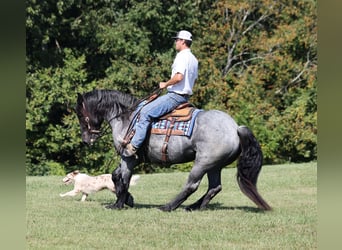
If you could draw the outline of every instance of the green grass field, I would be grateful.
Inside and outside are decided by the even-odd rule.
[[[256,207],[239,189],[235,178],[237,169],[224,169],[222,175],[223,190],[213,199],[205,211],[185,212],[182,206],[173,212],[162,212],[156,208],[169,201],[180,191],[189,173],[167,173],[142,175],[137,185],[129,188],[135,199],[135,207],[118,211],[105,209],[105,205],[114,202],[114,195],[106,190],[89,196],[85,202],[80,202],[81,195],[74,197],[59,197],[59,193],[71,190],[73,186],[64,186],[60,176],[38,177],[26,177],[26,215],[27,229],[26,240],[28,249],[165,249],[317,249],[317,163],[312,163],[269,166],[264,166],[259,176],[258,185],[259,192],[274,209],[270,212],[260,212]],[[190,204],[202,196],[207,187],[207,181],[204,177],[199,189],[183,205]]]

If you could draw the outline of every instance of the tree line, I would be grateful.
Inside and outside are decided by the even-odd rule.
[[[26,174],[33,175],[62,174],[75,169],[85,170],[91,173],[108,172],[117,165],[119,159],[112,147],[110,132],[90,148],[81,143],[78,121],[74,110],[77,94],[95,89],[116,89],[142,98],[156,88],[158,82],[169,79],[172,61],[176,53],[172,38],[181,29],[189,30],[193,35],[192,51],[199,60],[199,77],[194,88],[194,94],[190,100],[197,107],[203,109],[219,109],[232,115],[237,122],[251,128],[262,146],[265,164],[276,164],[286,162],[303,162],[317,160],[317,1],[274,1],[270,0],[252,1],[245,0],[239,1],[173,0],[169,1],[153,0],[145,1],[133,0],[56,0],[52,1],[26,0],[26,62],[27,66],[26,91]],[[144,164],[138,169],[145,172],[156,171],[156,167]],[[188,168],[189,164],[173,166],[181,170]]]

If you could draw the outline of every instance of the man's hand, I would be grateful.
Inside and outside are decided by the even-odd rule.
[[[167,86],[167,82],[160,82],[159,84],[159,88],[162,89],[166,88]]]

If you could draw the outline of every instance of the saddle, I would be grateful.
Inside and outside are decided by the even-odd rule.
[[[167,151],[168,147],[168,142],[172,134],[173,135],[183,135],[183,131],[179,130],[174,130],[174,126],[176,122],[184,122],[189,121],[192,117],[193,112],[196,108],[191,104],[187,102],[187,103],[182,104],[175,108],[174,110],[167,114],[159,118],[161,120],[167,120],[171,122],[166,130],[161,130],[156,128],[152,128],[151,130],[151,134],[165,134],[165,137],[161,152],[162,154],[162,161],[165,162],[168,160],[168,155]]]
[[[161,152],[162,154],[162,161],[166,162],[168,158],[168,154],[167,152],[168,146],[168,142],[172,134],[173,135],[184,135],[184,131],[180,130],[174,129],[174,126],[176,122],[186,122],[191,120],[192,118],[193,113],[196,108],[195,108],[191,103],[187,102],[178,106],[172,111],[171,112],[166,114],[159,118],[158,117],[158,121],[165,120],[169,121],[167,129],[151,128],[151,134],[154,134],[165,135],[165,137]],[[125,144],[127,144],[131,139],[134,136],[135,130],[131,130],[125,137]]]
[[[187,121],[191,119],[191,115],[194,109],[194,107],[191,103],[187,102],[182,104],[181,104],[172,111],[169,113],[159,118],[159,119],[164,120],[164,119],[169,120],[173,120],[171,119],[175,118],[180,121]]]
[[[174,123],[177,122],[185,122],[191,120],[193,112],[195,108],[192,104],[187,102],[180,105],[174,109],[174,110],[159,118],[157,119],[160,120],[165,120],[170,121],[170,125],[166,130],[164,129],[152,128],[151,130],[151,134],[165,134],[167,135],[169,133],[173,135],[184,135],[183,131],[177,130],[173,130]]]

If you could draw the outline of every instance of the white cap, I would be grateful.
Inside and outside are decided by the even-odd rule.
[[[182,30],[177,33],[176,37],[171,37],[174,39],[182,39],[192,41],[192,34],[189,32],[185,30]]]

